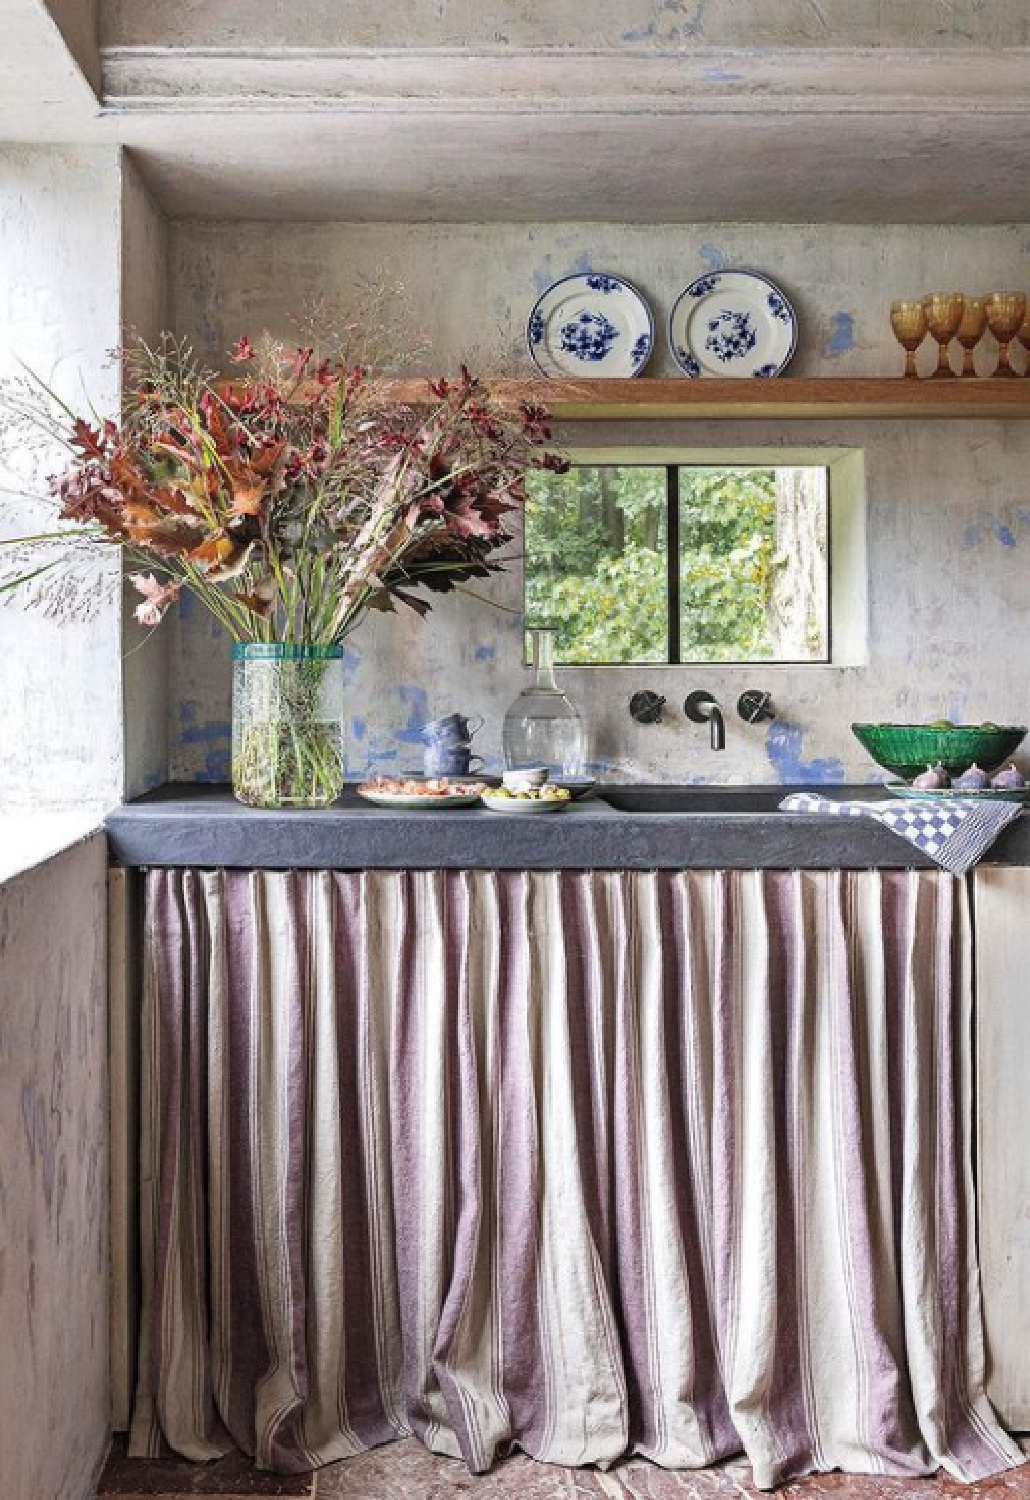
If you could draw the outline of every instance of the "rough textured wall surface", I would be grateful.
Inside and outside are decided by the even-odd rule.
[[[1025,45],[1030,37],[1030,19],[1021,0],[907,0],[903,6],[884,0],[662,0],[598,0],[587,9],[573,0],[553,0],[545,6],[526,0],[409,0],[404,5],[384,6],[380,0],[362,0],[344,6],[325,0],[300,6],[269,6],[266,0],[233,0],[213,6],[205,0],[182,0],[173,7],[156,0],[102,0],[102,38],[105,45],[204,46],[425,46],[572,47],[585,45],[585,22],[591,44],[602,49],[638,46],[784,46]]]
[[[69,51],[91,87],[99,94],[100,90],[99,23],[100,0],[45,0],[45,4],[61,34]]]
[[[100,412],[117,409],[120,377],[108,354],[119,338],[120,167],[118,150],[35,147],[0,147],[0,376],[18,374],[21,360],[81,409],[86,395]],[[91,618],[59,623],[9,600],[0,609],[0,656],[3,660],[4,712],[0,717],[0,804],[74,806],[88,800],[111,806],[122,792],[120,607],[117,560],[113,555],[89,591],[96,597]],[[0,471],[0,533],[10,536],[52,528],[53,506],[21,500],[15,491],[45,489],[46,474],[60,467],[61,449],[37,457],[19,454],[15,473]]]
[[[829,781],[866,778],[876,772],[848,732],[853,718],[951,717],[1025,722],[1030,710],[1026,640],[1030,624],[1030,429],[1021,423],[835,422],[581,425],[565,435],[579,445],[725,448],[826,445],[864,450],[867,481],[870,623],[867,666],[622,668],[564,669],[560,679],[591,719],[594,761],[605,774],[638,779]],[[739,226],[318,226],[182,224],[173,227],[172,273],[174,326],[214,360],[244,331],[290,335],[290,314],[324,296],[352,314],[360,310],[363,285],[380,273],[404,286],[397,345],[415,347],[414,368],[452,370],[463,357],[485,374],[528,374],[522,329],[535,296],[556,277],[581,268],[620,270],[642,287],[657,314],[659,351],[650,373],[668,372],[663,323],[678,290],[706,267],[746,264],[779,277],[798,307],[802,333],[795,373],[867,375],[901,370],[886,311],[891,298],[951,285],[973,291],[1030,284],[1030,228]],[[454,707],[488,716],[480,741],[496,765],[503,710],[528,679],[520,654],[520,581],[515,570],[492,589],[498,609],[467,597],[443,599],[425,623],[408,616],[370,622],[349,643],[349,764],[354,774],[419,766],[419,724]],[[175,778],[224,779],[228,772],[229,672],[225,641],[195,606],[186,606],[173,645],[171,768]],[[705,729],[686,723],[680,706],[687,691],[702,685],[729,707],[745,685],[771,688],[780,716],[761,730],[729,719],[727,751],[711,753]],[[633,725],[625,707],[632,690],[651,685],[669,698],[667,722],[651,730]]]
[[[129,595],[122,620],[125,784],[125,796],[133,796],[167,779],[167,693],[169,636],[145,630],[134,621],[133,594]],[[168,270],[168,223],[145,185],[131,157],[123,157],[121,220],[121,318],[126,339],[141,338],[153,348],[169,325]]]
[[[106,992],[106,843],[100,834],[0,886],[0,969],[4,978],[0,1027],[0,1315],[4,1356],[0,1364],[0,1473],[4,1495],[29,1500],[84,1500],[91,1494],[108,1439]]]

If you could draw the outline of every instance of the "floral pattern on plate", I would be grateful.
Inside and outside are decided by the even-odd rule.
[[[545,291],[532,310],[527,323],[526,335],[530,354],[542,373],[549,376],[624,378],[640,375],[650,358],[654,343],[654,323],[650,309],[639,292],[622,277],[602,272],[586,272],[562,278]]]
[[[690,378],[713,377],[772,378],[781,373],[792,357],[797,343],[797,319],[793,307],[779,287],[757,272],[729,270],[703,274],[692,282],[678,297],[669,319],[669,341],[677,366]]]

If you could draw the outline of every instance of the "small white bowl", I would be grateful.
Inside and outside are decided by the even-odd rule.
[[[519,790],[543,786],[547,782],[549,773],[545,767],[533,767],[509,770],[502,772],[502,781],[504,786],[510,790]]]

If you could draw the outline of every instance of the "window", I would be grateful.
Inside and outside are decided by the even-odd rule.
[[[818,464],[583,462],[562,476],[543,471],[532,476],[526,513],[525,550],[526,622],[555,626],[557,661],[569,664],[827,662],[830,658],[829,554],[830,544],[829,467]]]

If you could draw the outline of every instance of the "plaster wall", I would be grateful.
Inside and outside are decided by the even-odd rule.
[[[215,6],[202,0],[185,0],[173,7],[156,0],[103,0],[101,37],[106,46],[308,46],[316,48],[353,46],[554,47],[713,46],[905,46],[1026,45],[1030,37],[1030,19],[1021,0],[946,0],[907,0],[903,6],[887,0],[699,0],[598,0],[587,9],[573,0],[551,0],[545,7],[527,0],[414,0],[386,7],[377,0],[356,0],[344,7],[327,0],[296,6],[270,6],[263,0],[224,0]]]
[[[130,592],[122,620],[125,795],[131,797],[167,779],[167,698],[169,637],[163,632],[146,631],[136,623],[133,612],[135,596]],[[164,215],[150,194],[131,156],[123,158],[120,264],[122,326],[127,339],[141,338],[154,348],[169,325],[168,273],[168,225]]]
[[[0,1026],[0,1312],[5,1358],[0,1361],[0,1475],[4,1495],[29,1500],[86,1500],[92,1493],[108,1440],[106,997],[106,844],[99,834],[0,886],[0,971],[3,975]]]
[[[564,669],[561,680],[592,721],[594,761],[604,774],[635,779],[758,780],[864,780],[874,771],[849,734],[852,719],[937,717],[1025,722],[1030,709],[1027,641],[1030,630],[1030,433],[1025,423],[836,422],[581,424],[562,434],[570,444],[724,449],[826,446],[862,450],[866,475],[869,617],[866,664],[856,666]],[[971,291],[1030,284],[1030,227],[990,228],[810,226],[428,225],[233,225],[181,222],[172,227],[173,324],[215,362],[242,332],[291,335],[291,314],[323,298],[354,316],[377,275],[400,285],[391,361],[394,369],[453,370],[462,358],[482,374],[530,374],[521,331],[534,298],[552,279],[585,267],[620,270],[647,294],[659,324],[658,353],[649,373],[671,373],[662,327],[677,292],[703,269],[743,263],[780,278],[800,312],[801,344],[793,372],[845,375],[897,373],[901,356],[889,330],[890,298],[953,285]],[[350,642],[349,764],[353,774],[419,767],[419,724],[456,707],[488,717],[480,739],[492,765],[498,761],[503,710],[527,680],[520,649],[518,572],[515,568],[491,590],[500,609],[467,597],[440,600],[427,623],[408,616],[371,621]],[[224,779],[228,772],[229,672],[225,642],[195,607],[186,606],[172,642],[171,774],[180,779]],[[713,755],[704,729],[687,724],[680,709],[687,691],[702,685],[730,706],[745,685],[771,688],[780,716],[760,730],[730,719],[727,751]],[[670,702],[665,723],[640,729],[627,717],[627,697],[641,686],[655,686]]]
[[[119,340],[121,174],[119,150],[39,147],[0,147],[0,376],[18,377],[25,364],[79,409],[87,396],[99,412],[117,409],[120,376],[108,353]],[[11,597],[0,603],[0,658],[3,662],[4,711],[0,716],[0,805],[80,806],[86,800],[109,806],[119,800],[122,788],[120,605],[117,558],[112,555],[101,567],[80,576],[82,602],[74,618],[58,620]],[[19,451],[7,471],[0,470],[0,534],[11,536],[53,529],[53,504],[23,499],[18,492],[45,493],[46,475],[60,466],[60,449],[40,452]]]
[[[69,52],[91,88],[99,95],[101,83],[100,76],[99,33],[99,0],[45,0],[45,6],[53,19]]]

